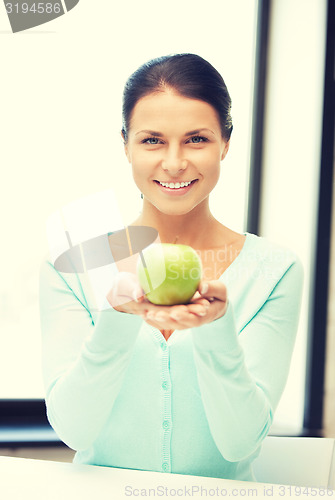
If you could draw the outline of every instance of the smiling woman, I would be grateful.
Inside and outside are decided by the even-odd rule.
[[[208,196],[218,182],[220,174],[220,163],[224,158],[228,150],[229,142],[222,138],[220,124],[215,109],[208,103],[196,99],[186,98],[178,94],[176,89],[167,89],[163,92],[151,94],[140,99],[134,108],[131,121],[131,128],[128,134],[125,149],[128,160],[132,165],[134,180],[144,196],[143,213],[141,219],[146,218],[152,206],[165,213],[174,214],[188,213],[202,202],[208,206]],[[141,128],[149,123],[155,131],[148,138],[148,131]],[[195,125],[199,125],[198,130],[188,131]],[[177,197],[171,205],[171,196]],[[194,239],[194,231],[190,238]]]
[[[45,262],[41,271],[41,321],[43,336],[43,360],[48,418],[61,439],[76,451],[75,462],[99,465],[246,480],[254,480],[252,464],[269,429],[287,378],[297,328],[302,290],[303,272],[300,260],[292,251],[250,233],[238,233],[216,220],[209,209],[209,197],[220,176],[221,163],[227,155],[232,128],[229,94],[221,76],[208,62],[193,54],[178,54],[149,61],[130,77],[125,87],[122,134],[126,156],[132,167],[134,181],[143,194],[143,205],[140,215],[131,225],[155,227],[162,243],[189,245],[199,254],[204,271],[198,288],[188,304],[165,306],[150,303],[143,293],[136,275],[132,271],[120,273],[107,294],[108,308],[102,311],[95,310],[87,280],[82,274],[66,275],[56,270],[51,262]]]
[[[171,57],[162,57],[149,61],[137,70],[128,80],[125,86],[123,98],[123,122],[122,135],[128,160],[132,165],[134,181],[144,196],[143,210],[136,224],[146,224],[155,226],[159,223],[154,221],[157,215],[188,215],[192,219],[197,219],[198,228],[209,223],[214,234],[221,230],[214,218],[209,217],[209,194],[218,182],[220,175],[220,163],[225,157],[229,148],[229,141],[233,128],[231,114],[231,100],[223,78],[212,65],[196,54],[178,54]],[[182,231],[184,242],[197,247],[197,234],[184,218],[175,218],[161,219],[159,233],[164,242],[173,241]],[[221,242],[217,244],[209,242],[209,246],[219,246]]]

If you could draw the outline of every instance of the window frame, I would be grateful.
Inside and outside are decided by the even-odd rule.
[[[45,402],[43,399],[0,399],[0,448],[14,447],[57,446],[64,446],[50,425],[47,418]]]
[[[327,17],[325,55],[322,131],[320,165],[320,178],[318,190],[318,206],[314,265],[311,272],[314,285],[310,293],[310,300],[311,312],[309,321],[308,342],[307,348],[304,417],[304,435],[312,437],[323,437],[324,396],[327,328],[327,315],[329,300],[329,286],[331,235],[332,201],[333,195],[335,131],[335,63],[334,58],[335,32],[333,28],[335,23],[335,3],[331,0],[327,0]]]

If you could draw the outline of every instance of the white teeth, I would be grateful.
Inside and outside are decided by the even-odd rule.
[[[179,183],[180,182],[174,183],[168,183],[160,182],[159,180],[159,182],[163,187],[167,187],[173,189],[177,189],[181,187],[185,187],[192,183],[191,182],[191,181]]]

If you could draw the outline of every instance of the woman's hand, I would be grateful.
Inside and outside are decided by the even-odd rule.
[[[139,315],[150,325],[158,329],[174,329],[181,330],[199,326],[206,323],[212,322],[225,314],[227,307],[227,291],[225,285],[219,280],[215,280],[205,283],[201,282],[196,293],[191,300],[189,304],[168,306],[156,305],[149,302],[143,295],[144,293],[140,286],[136,275],[131,273],[121,272],[117,277],[113,287],[107,296],[107,299],[114,309],[120,312],[124,312]]]
[[[149,324],[159,329],[174,329],[181,330],[200,326],[204,324],[212,322],[225,314],[227,307],[227,290],[225,285],[219,280],[214,280],[206,283],[200,283],[197,291],[191,300],[190,304],[170,306],[155,306],[155,309],[149,310],[144,317],[145,321]]]

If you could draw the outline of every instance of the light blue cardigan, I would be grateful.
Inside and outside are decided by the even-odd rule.
[[[91,291],[85,275],[58,273],[49,261],[42,264],[40,279],[40,301],[44,375],[48,419],[60,439],[77,452],[74,461],[80,463],[253,481],[252,461],[257,455],[273,420],[273,416],[286,382],[297,329],[302,292],[303,272],[301,261],[292,251],[250,233],[246,233],[244,248],[221,277],[227,287],[229,302],[226,314],[220,319],[197,328],[175,331],[166,342],[159,330],[150,326],[139,317],[109,309],[100,312],[90,304]]]

